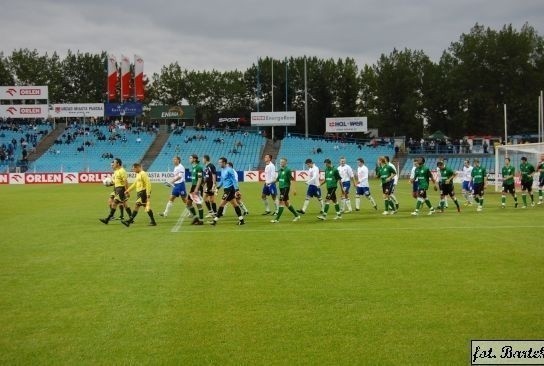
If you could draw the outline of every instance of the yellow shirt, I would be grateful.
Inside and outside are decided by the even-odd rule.
[[[114,171],[113,176],[112,178],[114,183],[114,187],[126,187],[128,180],[128,176],[126,170],[122,167],[120,167],[120,168]]]
[[[151,191],[151,182],[147,173],[143,170],[138,173],[137,173],[135,182],[126,190],[130,191],[135,188],[136,188],[137,193],[143,190],[146,190],[147,195],[150,195]]]

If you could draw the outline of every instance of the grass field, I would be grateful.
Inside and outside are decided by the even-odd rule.
[[[232,208],[216,227],[195,227],[184,221],[178,231],[172,233],[183,207],[178,203],[171,217],[159,219],[159,227],[147,227],[147,215],[140,213],[135,224],[127,229],[116,220],[105,227],[97,218],[106,216],[106,198],[110,190],[99,185],[1,186],[0,303],[0,364],[176,364],[272,364],[469,365],[470,339],[543,339],[544,269],[543,206],[525,209],[499,209],[499,194],[487,194],[485,212],[477,213],[473,207],[459,214],[451,207],[442,215],[410,217],[414,205],[407,183],[400,184],[400,213],[383,218],[378,186],[373,187],[380,209],[376,212],[363,200],[363,211],[344,215],[343,220],[319,222],[317,203],[311,202],[308,214],[295,223],[287,210],[280,224],[269,224],[270,217],[261,216],[260,185],[248,182],[241,187],[250,212],[245,226],[236,226]],[[152,202],[156,213],[163,210],[169,191],[161,185],[155,185]],[[298,184],[299,195],[292,199],[298,209],[302,204],[305,185]]]

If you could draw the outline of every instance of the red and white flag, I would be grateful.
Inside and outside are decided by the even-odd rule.
[[[144,90],[143,75],[144,61],[142,57],[138,55],[134,55],[134,81],[135,97],[137,101],[144,101]]]
[[[121,58],[121,98],[124,102],[124,100],[128,100],[130,97],[130,81],[131,77],[130,68],[130,62],[127,56],[122,55]]]
[[[108,57],[108,78],[107,85],[108,101],[112,101],[116,99],[116,90],[118,78],[118,71],[116,65],[117,61],[114,55],[110,54]]]

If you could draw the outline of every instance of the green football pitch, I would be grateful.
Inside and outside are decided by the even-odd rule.
[[[129,229],[116,220],[105,226],[97,220],[107,214],[106,202],[110,189],[97,185],[1,186],[0,303],[0,364],[30,365],[35,364],[205,364],[458,365],[469,364],[470,339],[542,339],[544,326],[544,241],[542,237],[544,206],[514,209],[510,198],[506,210],[499,207],[500,195],[488,193],[483,213],[464,206],[460,214],[451,206],[442,214],[409,216],[415,205],[406,182],[399,184],[400,213],[393,216],[382,216],[383,204],[377,184],[373,182],[373,192],[380,207],[376,212],[364,198],[361,211],[343,215],[342,220],[319,221],[317,201],[311,202],[307,214],[298,222],[291,222],[292,214],[286,210],[279,224],[271,224],[260,199],[260,183],[242,183],[242,192],[250,212],[245,226],[237,226],[232,207],[217,226],[191,226],[189,220],[179,220],[183,208],[178,200],[169,218],[159,217],[170,191],[160,184],[154,185],[152,203],[159,225],[151,228],[143,211]],[[305,185],[298,183],[298,195],[291,198],[297,209],[303,204]],[[439,200],[435,192],[431,192],[433,205]]]

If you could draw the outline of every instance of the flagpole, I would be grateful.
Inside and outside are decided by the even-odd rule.
[[[274,112],[274,60],[275,59],[271,58],[271,111]],[[274,134],[275,130],[273,125],[271,129],[271,136],[273,141],[275,136]]]
[[[288,109],[288,64],[287,57],[285,57],[285,110],[287,113]],[[289,135],[288,134],[288,126],[285,126],[285,136]]]
[[[304,88],[305,108],[305,137],[308,138],[308,130],[309,126],[308,121],[308,103],[307,82],[307,64],[306,55],[304,58]]]

